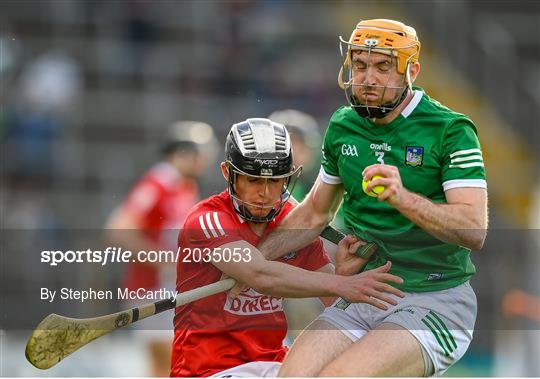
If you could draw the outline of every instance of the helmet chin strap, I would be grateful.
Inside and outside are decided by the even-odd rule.
[[[402,94],[396,101],[382,105],[378,106],[356,105],[352,105],[352,106],[359,116],[363,118],[375,118],[379,119],[385,117],[402,103],[406,97],[409,91],[409,85],[404,90]],[[351,95],[351,104],[357,104],[359,103],[354,95]]]
[[[278,215],[282,208],[284,203],[280,207],[276,208],[272,208],[266,216],[255,216],[251,213],[246,205],[240,200],[235,196],[231,196],[234,208],[236,212],[239,216],[247,221],[255,223],[267,223],[271,221]],[[282,199],[285,197],[282,193]],[[289,195],[286,196],[288,200]]]

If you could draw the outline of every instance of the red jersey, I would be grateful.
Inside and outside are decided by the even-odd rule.
[[[222,293],[176,308],[174,320],[174,337],[171,372],[171,376],[192,377],[209,376],[224,370],[252,361],[282,361],[287,350],[283,343],[287,330],[287,322],[283,309],[281,297],[267,296],[250,289],[243,292],[234,300]],[[206,263],[200,258],[199,251],[203,256],[207,252],[233,241],[244,240],[255,246],[263,238],[272,231],[293,208],[288,202],[275,219],[269,223],[262,237],[252,231],[247,222],[240,218],[234,210],[229,194],[225,191],[196,205],[190,213],[179,236],[180,259],[177,264],[177,291],[183,292],[221,280],[222,272],[210,262]],[[322,241],[318,240],[302,250],[283,256],[279,261],[309,270],[316,271],[331,262],[324,249]]]
[[[122,206],[127,207],[130,212],[140,215],[142,222],[141,229],[145,235],[162,249],[175,249],[177,236],[176,232],[183,224],[189,211],[199,200],[198,188],[193,181],[181,180],[178,172],[170,163],[163,162],[156,165],[144,176],[137,183]],[[131,291],[140,288],[150,289],[159,287],[159,279],[156,267],[135,262],[128,265],[123,285]]]

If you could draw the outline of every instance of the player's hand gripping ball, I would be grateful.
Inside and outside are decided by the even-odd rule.
[[[379,175],[375,175],[369,181],[363,180],[362,183],[362,188],[365,193],[369,196],[374,197],[376,197],[385,190],[386,187],[381,185],[377,186],[374,187],[370,192],[366,192],[366,189],[368,185],[371,181],[376,179],[383,178],[383,177]]]

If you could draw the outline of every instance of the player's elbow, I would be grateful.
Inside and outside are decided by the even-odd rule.
[[[485,242],[487,236],[488,222],[488,217],[487,198],[486,201],[481,205],[474,208],[475,210],[471,218],[472,222],[471,229],[471,250],[478,251],[482,249]]]
[[[474,250],[478,251],[482,249],[485,242],[486,237],[487,233],[485,231],[479,234],[482,234],[477,238],[475,239],[472,250]]]
[[[478,251],[482,249],[487,235],[486,230],[484,230],[478,229],[480,230],[476,230],[472,231],[468,237],[466,243],[466,247],[474,251]]]
[[[305,209],[304,213],[305,219],[305,223],[312,229],[320,229],[324,227],[329,224],[332,220],[334,216],[333,212],[329,210],[319,210],[315,205],[313,198],[309,197],[304,200],[305,202]]]
[[[309,229],[314,230],[321,230],[325,227],[331,222],[333,218],[331,216],[325,215],[317,215],[313,214],[309,219],[308,221]]]

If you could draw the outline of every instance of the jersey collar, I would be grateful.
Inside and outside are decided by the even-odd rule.
[[[413,97],[409,103],[403,110],[400,114],[405,118],[407,118],[414,110],[417,106],[421,100],[423,96],[423,91],[419,90],[413,90],[414,94]]]

